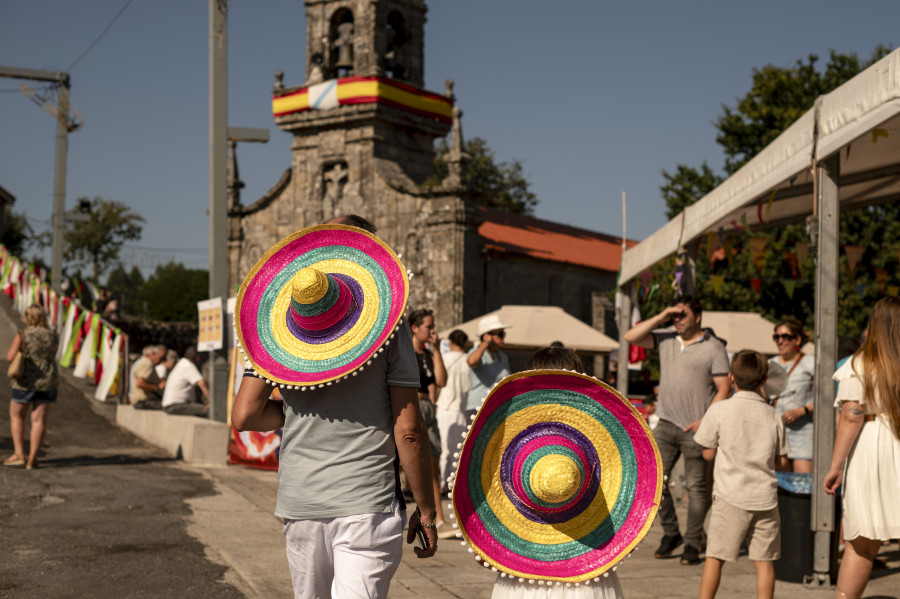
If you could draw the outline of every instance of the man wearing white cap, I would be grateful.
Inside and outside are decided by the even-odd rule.
[[[489,315],[479,321],[478,331],[480,343],[470,351],[466,359],[467,363],[471,369],[470,376],[470,382],[471,386],[467,397],[466,410],[469,414],[474,414],[478,409],[492,387],[510,373],[510,369],[508,356],[499,349],[504,346],[505,331],[509,326],[504,324],[497,315]]]

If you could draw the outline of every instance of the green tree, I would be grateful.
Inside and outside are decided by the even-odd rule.
[[[145,281],[143,275],[135,265],[128,273],[120,262],[109,272],[105,286],[109,291],[112,297],[118,301],[119,313],[133,316],[142,315],[142,308],[138,298],[139,292]]]
[[[198,318],[197,302],[208,298],[209,275],[207,270],[188,269],[181,263],[170,262],[165,265],[160,265],[141,287],[138,298],[148,303],[150,319],[162,321],[194,321]]]
[[[122,245],[127,241],[137,240],[141,238],[143,218],[123,203],[115,200],[108,201],[96,196],[91,202],[90,221],[71,225],[65,231],[65,258],[81,266],[90,266],[94,282],[113,264],[117,262]]]
[[[862,62],[853,54],[845,55],[832,51],[823,70],[816,69],[818,58],[813,55],[786,68],[769,65],[753,71],[751,89],[732,106],[723,106],[723,112],[714,122],[718,132],[716,139],[725,153],[724,176],[717,174],[705,163],[699,168],[679,164],[672,173],[664,170],[661,190],[669,219],[700,199],[764,148],[814,104],[816,97],[833,90],[888,53],[887,47],[877,46],[869,60]],[[729,237],[722,248],[718,238],[697,240],[697,272],[698,290],[707,309],[756,311],[773,320],[788,316],[798,317],[811,331],[814,321],[814,263],[811,255],[805,262],[793,265],[787,255],[797,253],[798,246],[807,246],[808,240],[804,224],[790,224],[774,230],[752,232]],[[858,337],[864,327],[872,305],[878,296],[875,268],[900,272],[897,250],[900,246],[900,209],[894,203],[841,213],[841,245],[857,245],[867,248],[852,279],[845,258],[842,254],[839,293],[839,335]],[[659,285],[658,290],[643,303],[642,310],[649,315],[659,310],[673,297],[668,287],[675,268],[674,259],[670,258],[654,267],[649,285]],[[750,263],[750,236],[767,239],[764,259],[760,266]],[[725,279],[717,294],[712,287],[713,276]],[[750,279],[765,280],[758,294],[754,291]],[[793,290],[777,281],[794,281]]]
[[[5,208],[6,212],[5,217],[5,228],[0,238],[0,242],[8,249],[11,254],[18,257],[22,257],[27,250],[34,244],[35,238],[35,233],[28,223],[24,213],[17,213],[8,208]]]
[[[511,162],[497,162],[494,153],[483,138],[475,137],[465,142],[464,151],[470,156],[465,175],[465,182],[473,192],[473,198],[478,204],[515,213],[532,214],[538,202],[536,195],[532,192],[521,161],[514,158]],[[444,159],[449,149],[445,138],[437,141],[434,164],[435,174],[429,183],[438,183],[447,176],[448,169]]]

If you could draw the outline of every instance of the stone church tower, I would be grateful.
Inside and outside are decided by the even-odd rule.
[[[273,117],[279,129],[293,136],[291,165],[266,195],[249,205],[241,204],[236,159],[231,146],[232,185],[229,196],[229,286],[234,289],[261,255],[274,243],[299,229],[348,213],[356,213],[376,223],[381,237],[400,254],[405,265],[413,272],[410,307],[428,306],[435,309],[437,320],[445,325],[458,322],[481,307],[464,305],[464,275],[468,261],[471,267],[479,261],[478,215],[461,183],[465,162],[459,109],[454,106],[451,80],[442,95],[424,90],[424,30],[426,7],[423,0],[305,0],[307,23],[307,51],[302,83],[286,86],[284,74],[278,70],[273,95]],[[449,174],[442,182],[433,180],[434,140],[450,133]]]

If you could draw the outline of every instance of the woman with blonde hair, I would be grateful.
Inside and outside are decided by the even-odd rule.
[[[867,327],[867,337],[860,349],[833,376],[839,384],[835,405],[839,410],[840,416],[830,469],[824,480],[825,491],[833,495],[842,484],[844,535],[847,542],[837,581],[836,597],[843,599],[860,597],[868,581],[878,549],[882,541],[900,537],[900,513],[897,509],[897,499],[900,495],[900,353],[900,297],[886,297],[875,305]]]
[[[7,360],[12,361],[18,351],[23,351],[24,373],[19,379],[11,380],[12,396],[10,407],[10,423],[15,453],[2,463],[7,466],[25,465],[29,470],[37,467],[37,455],[44,436],[49,405],[56,400],[58,383],[56,356],[59,341],[56,331],[49,327],[46,312],[36,304],[26,308],[23,318],[26,327],[15,335],[7,354]],[[29,410],[31,404],[31,421],[30,446],[27,461],[24,449],[25,418]]]

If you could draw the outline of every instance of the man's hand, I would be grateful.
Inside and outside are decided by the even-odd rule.
[[[693,422],[683,429],[685,433],[686,432],[692,432],[690,431],[696,432],[700,425],[701,421],[702,420],[698,420],[694,422]]]
[[[417,546],[413,549],[418,558],[428,558],[434,555],[437,548],[437,535],[435,527],[420,527],[424,533],[427,545],[426,549]],[[420,525],[421,519],[420,511],[417,508],[409,520],[407,536],[407,545],[416,541],[416,527]],[[434,522],[435,514],[432,515],[430,524]]]

